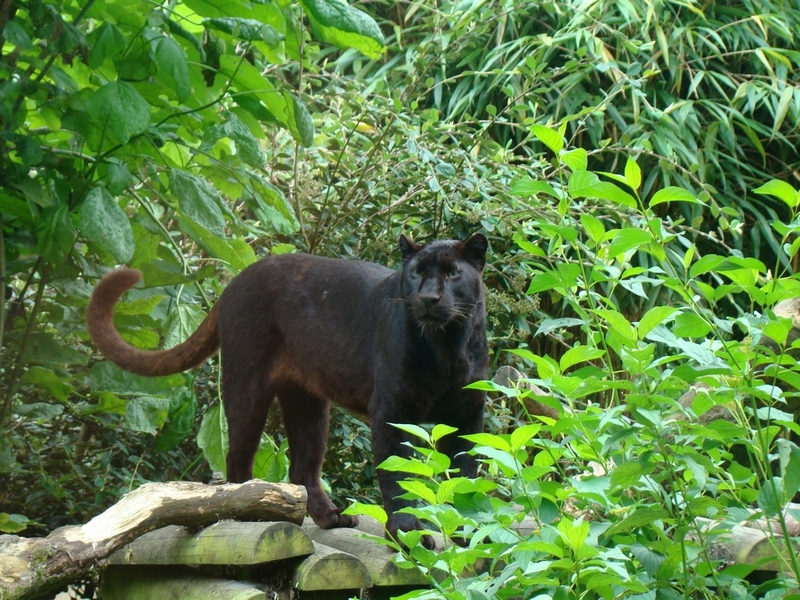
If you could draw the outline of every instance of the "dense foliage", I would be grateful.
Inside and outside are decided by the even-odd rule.
[[[175,345],[194,329],[230,277],[261,255],[298,251],[395,263],[395,239],[402,230],[421,240],[483,230],[493,242],[486,278],[494,366],[510,362],[535,377],[561,413],[558,422],[531,423],[512,389],[501,389],[487,416],[494,437],[479,440],[495,483],[475,489],[426,478],[425,489],[440,490],[427,514],[461,514],[452,523],[497,531],[473,537],[472,555],[453,546],[443,559],[452,573],[492,550],[509,566],[502,577],[451,578],[436,593],[459,595],[553,594],[558,597],[635,594],[761,597],[786,591],[780,584],[758,588],[708,558],[695,516],[730,524],[754,503],[768,515],[795,491],[796,447],[777,433],[793,426],[784,402],[795,392],[793,364],[764,370],[757,342],[765,326],[778,342],[789,322],[762,317],[782,298],[795,296],[797,182],[800,49],[797,42],[800,7],[785,1],[712,2],[624,0],[525,2],[502,0],[370,4],[372,18],[339,0],[184,2],[22,0],[2,4],[0,74],[0,274],[6,283],[6,302],[0,311],[0,420],[11,433],[0,438],[0,488],[0,530],[35,533],[86,519],[144,480],[205,479],[224,467],[225,425],[219,406],[217,365],[213,362],[191,373],[148,381],[122,372],[97,356],[88,343],[82,318],[93,281],[120,262],[142,269],[146,280],[119,306],[117,324],[127,340],[143,348]],[[336,411],[325,472],[338,501],[376,499],[366,426]],[[286,475],[286,444],[273,414],[257,460],[257,474],[275,480]],[[545,526],[522,546],[507,537],[510,501],[520,503]],[[698,381],[710,387],[692,406],[677,406],[676,399]],[[729,406],[734,421],[699,422],[712,405]],[[789,586],[800,574],[795,557],[782,571]],[[535,556],[543,572],[521,574],[515,570]],[[590,579],[600,565],[612,566],[616,579]],[[588,460],[600,464],[607,475],[582,476]],[[427,568],[434,559],[417,549],[412,557]],[[433,466],[424,475],[446,475],[446,468]],[[734,441],[749,458],[733,454]],[[782,347],[768,361],[781,363]]]
[[[800,284],[795,277],[772,277],[761,260],[699,253],[695,244],[686,244],[686,233],[673,231],[653,212],[662,202],[699,202],[681,187],[657,190],[648,205],[584,168],[585,150],[563,149],[555,153],[571,166],[563,187],[546,189],[564,206],[561,223],[530,218],[516,239],[531,279],[529,294],[552,293],[565,301],[577,317],[544,320],[537,331],[558,335],[570,348],[557,359],[522,348],[512,350],[533,376],[514,385],[480,381],[473,386],[498,393],[497,401],[524,410],[538,385],[538,400],[557,410],[558,419],[527,414],[525,421],[501,433],[470,435],[490,477],[469,480],[450,470],[450,459],[436,450],[437,439],[453,430],[439,424],[430,433],[414,425],[402,428],[418,437],[419,459],[389,459],[381,467],[416,475],[400,485],[422,506],[408,510],[444,535],[444,552],[432,552],[417,544],[421,531],[400,536],[411,550],[403,551],[407,566],[418,565],[429,575],[433,590],[409,593],[405,598],[763,598],[791,598],[800,576],[800,560],[795,549],[762,554],[778,577],[765,581],[746,578],[762,564],[731,562],[738,539],[729,537],[732,529],[766,515],[776,532],[787,532],[785,506],[800,489],[800,447],[782,432],[800,433],[792,413],[799,382],[795,320],[751,313],[722,319],[714,312],[723,298],[736,293],[761,306],[799,297]],[[661,287],[672,290],[682,301],[648,308],[641,317],[630,319],[617,310],[615,299],[620,291],[648,296]],[[800,192],[775,179],[755,191],[781,199],[791,211],[791,225],[775,223],[776,229],[795,239]],[[591,197],[607,197],[621,205],[625,219],[591,215],[587,209],[573,216],[565,207]],[[641,188],[642,172],[630,158],[616,180],[633,191]],[[637,252],[646,253],[656,264],[646,269],[628,262]],[[513,188],[520,193],[550,185],[525,179]],[[386,519],[381,508],[356,505],[352,511]],[[792,259],[800,244],[786,244],[783,248]],[[545,250],[529,243],[533,237],[547,241]],[[542,135],[552,144],[560,138]]]

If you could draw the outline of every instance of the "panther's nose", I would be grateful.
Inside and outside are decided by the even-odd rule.
[[[437,304],[440,300],[442,296],[441,293],[420,293],[418,297],[423,304],[426,310],[429,310]]]

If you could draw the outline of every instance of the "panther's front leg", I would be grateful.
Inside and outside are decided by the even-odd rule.
[[[388,423],[405,423],[409,421],[408,416],[393,410],[378,410],[371,415],[371,423],[372,445],[377,477],[386,512],[389,518],[386,526],[387,536],[398,541],[397,531],[425,530],[424,525],[413,515],[396,512],[402,508],[415,506],[416,502],[397,497],[406,492],[398,483],[410,475],[406,473],[377,469],[378,465],[391,456],[410,458],[413,452],[412,448],[402,442],[409,440],[407,434]],[[435,541],[430,535],[424,535],[420,540],[423,546],[429,549],[435,549]]]

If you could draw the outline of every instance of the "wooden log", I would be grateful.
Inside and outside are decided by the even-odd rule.
[[[151,565],[231,565],[243,566],[256,565],[301,556],[306,556],[314,552],[314,545],[306,533],[296,524],[287,522],[246,522],[224,521],[195,532],[183,526],[172,525],[147,533],[112,554],[108,560],[108,564]]]
[[[727,532],[721,533],[704,542],[711,559],[721,560],[729,564],[738,564],[754,566],[756,570],[782,572],[781,565],[785,566],[790,564],[789,551],[783,538],[772,536],[758,529],[736,525]],[[717,524],[712,521],[704,518],[696,518],[703,529],[709,530]],[[794,552],[800,551],[800,545],[794,544]]]
[[[84,576],[96,567],[102,567],[106,558],[114,551],[147,532],[172,523],[200,527],[222,519],[291,521],[298,524],[302,522],[306,508],[306,493],[304,487],[253,480],[242,484],[209,485],[186,482],[176,482],[147,484],[126,495],[116,504],[84,525],[60,528],[45,538],[33,539],[0,535],[0,600],[17,600],[43,595]]]
[[[206,600],[210,598],[217,600],[266,600],[267,596],[266,592],[250,583],[204,576],[198,572],[187,569],[171,569],[168,573],[162,569],[150,567],[110,566],[103,574],[100,590],[103,600]]]
[[[367,567],[361,560],[352,554],[319,543],[313,542],[314,553],[303,561],[295,570],[293,576],[293,586],[302,591],[347,590],[355,590],[372,587],[373,583]]]
[[[744,521],[741,525],[761,530],[767,533],[778,536],[783,536],[783,531],[777,517],[769,518],[763,517],[754,521]],[[800,522],[792,515],[800,515],[800,504],[794,503],[788,503],[783,512],[784,521],[787,528],[787,532],[790,537],[795,537],[800,536]],[[751,510],[752,514],[758,511]]]
[[[510,388],[520,384],[520,388],[530,390],[532,394],[519,398],[529,415],[534,416],[541,416],[558,421],[559,416],[557,411],[551,407],[544,404],[535,399],[536,396],[547,396],[548,394],[533,383],[524,381],[526,377],[524,374],[513,367],[505,365],[498,369],[493,379],[496,384]]]
[[[327,530],[321,529],[308,518],[303,525],[303,529],[309,536],[314,541],[356,556],[366,567],[371,578],[373,586],[418,586],[425,585],[429,582],[418,569],[402,569],[392,561],[396,553],[388,547],[361,536],[365,533],[383,537],[383,527],[375,520],[365,516],[359,516],[359,522],[358,529],[350,528],[339,528]]]

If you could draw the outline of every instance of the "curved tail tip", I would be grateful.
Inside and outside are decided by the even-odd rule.
[[[140,270],[124,267],[109,272],[98,282],[92,295],[93,300],[99,296],[108,297],[112,297],[116,300],[120,296],[126,291],[136,285],[142,278],[142,274]]]

